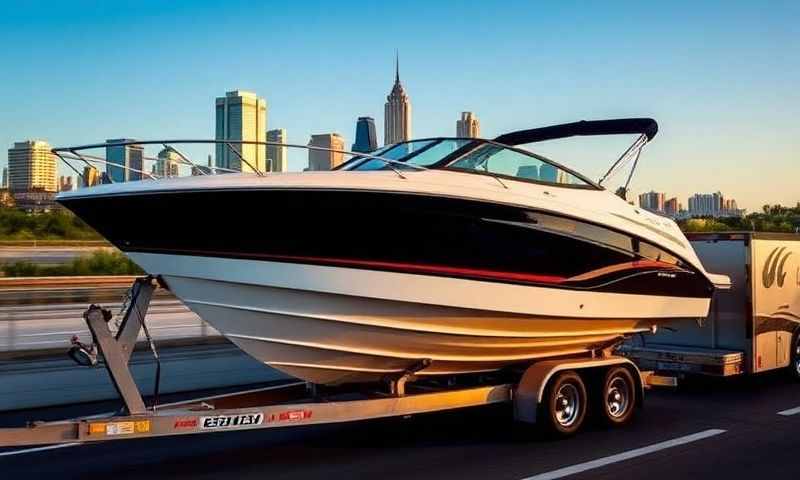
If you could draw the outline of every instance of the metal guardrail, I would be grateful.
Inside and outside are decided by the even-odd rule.
[[[100,248],[105,247],[112,247],[112,244],[105,240],[0,240],[0,247],[77,247],[96,247]]]
[[[87,341],[89,334],[82,313],[90,303],[100,303],[115,312],[120,309],[122,298],[136,276],[88,276],[84,277],[38,277],[0,278],[0,356],[18,352],[63,353],[70,345],[70,338],[75,334]],[[169,341],[188,339],[200,341],[220,337],[219,333],[165,290],[159,290],[159,295],[147,317],[149,327],[158,341]]]
[[[63,276],[61,277],[0,277],[0,291],[11,289],[54,288],[81,287],[90,287],[94,286],[101,287],[116,286],[128,288],[137,276]]]

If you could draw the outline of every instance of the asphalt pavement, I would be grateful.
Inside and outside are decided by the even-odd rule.
[[[645,407],[633,423],[618,430],[593,425],[575,437],[557,442],[530,434],[528,429],[513,428],[509,406],[478,408],[397,419],[260,431],[231,432],[172,438],[126,440],[120,442],[0,454],[0,469],[6,478],[111,478],[278,479],[352,478],[409,479],[542,479],[549,478],[596,479],[645,478],[649,480],[688,478],[716,479],[795,478],[800,454],[800,386],[779,373],[749,379],[691,382],[676,390],[648,391]],[[0,414],[0,424],[32,414],[45,415],[47,411]],[[87,414],[91,407],[86,405],[58,411],[59,415]],[[99,411],[108,411],[108,404],[94,406]]]

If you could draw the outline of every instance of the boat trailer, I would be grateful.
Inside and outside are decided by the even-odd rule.
[[[115,334],[108,325],[114,316],[107,310],[92,304],[83,314],[92,336],[92,344],[82,344],[74,337],[69,356],[82,366],[96,367],[99,355],[124,405],[119,413],[48,422],[31,422],[22,427],[0,428],[0,447],[74,443],[89,443],[114,440],[346,422],[417,414],[502,403],[513,402],[515,419],[533,424],[539,416],[561,405],[547,400],[554,397],[550,384],[564,375],[622,367],[635,374],[635,389],[628,396],[637,407],[642,405],[644,388],[651,386],[674,386],[674,379],[640,371],[629,359],[610,354],[607,348],[584,356],[538,361],[512,372],[471,376],[463,378],[420,379],[413,374],[431,362],[425,359],[404,374],[389,379],[382,385],[323,386],[297,381],[173,403],[158,404],[158,370],[154,400],[148,407],[127,365],[142,330],[158,362],[157,350],[144,321],[155,289],[166,286],[158,277],[146,276],[135,280],[123,305],[123,316]]]

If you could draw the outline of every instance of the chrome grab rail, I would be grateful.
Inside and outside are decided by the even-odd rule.
[[[167,172],[162,176],[149,172],[109,161],[105,158],[85,153],[86,150],[101,149],[109,147],[159,145],[176,153],[180,160],[176,163],[192,167],[201,175],[215,175],[219,173],[251,173],[262,177],[266,173],[253,166],[234,146],[249,145],[277,146],[327,152],[377,160],[383,163],[401,178],[406,179],[402,172],[394,166],[398,165],[417,170],[427,170],[427,168],[420,166],[365,153],[316,146],[266,141],[267,142],[236,140],[172,139],[174,140],[134,140],[83,145],[79,146],[52,148],[52,152],[77,174],[83,184],[83,173],[72,164],[70,160],[84,162],[87,166],[94,167],[93,163],[99,163],[142,175],[154,180],[171,176]],[[199,164],[190,160],[186,155],[174,147],[173,144],[196,144],[225,145],[246,165],[250,168],[252,172]],[[162,159],[142,155],[143,160],[152,161],[158,161]],[[106,177],[112,184],[113,179]]]

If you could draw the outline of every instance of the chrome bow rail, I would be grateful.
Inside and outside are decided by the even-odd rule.
[[[116,147],[157,145],[177,155],[176,164],[191,167],[194,175],[214,175],[222,173],[251,173],[262,177],[268,170],[263,171],[249,161],[241,151],[244,145],[283,147],[319,151],[377,160],[383,162],[401,178],[406,178],[397,166],[401,166],[405,169],[426,170],[425,167],[405,163],[371,154],[307,145],[273,142],[230,140],[174,139],[172,140],[131,140],[83,145],[79,146],[54,148],[50,150],[85,182],[84,175],[72,162],[82,162],[88,167],[93,167],[97,164],[112,168],[135,173],[143,178],[156,179],[183,175],[171,175],[167,168],[162,176],[145,170],[144,161],[157,162],[164,160],[153,156],[142,155],[143,162],[142,169],[133,168],[129,165],[119,164],[97,155],[88,153],[87,151]],[[232,155],[249,168],[251,171],[233,169],[201,164],[193,161],[174,145],[197,145],[195,144],[215,145],[224,145]],[[108,182],[113,183],[113,179],[106,176]]]

